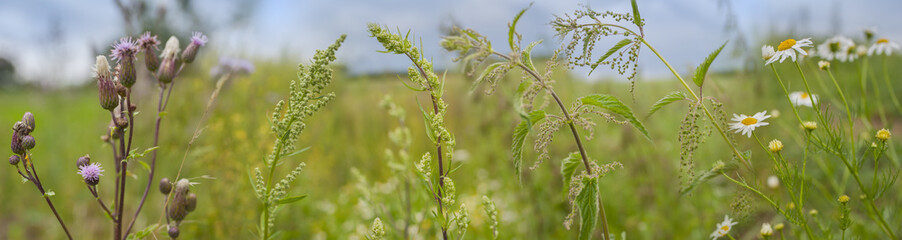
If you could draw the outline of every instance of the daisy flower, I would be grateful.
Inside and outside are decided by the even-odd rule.
[[[847,55],[848,48],[851,46],[854,46],[854,42],[850,39],[846,37],[842,36],[835,36],[828,39],[823,43],[817,46],[817,52],[822,59],[829,61],[836,59],[845,59],[845,55]]]
[[[893,50],[900,50],[900,45],[894,42],[890,42],[887,38],[879,38],[877,42],[868,49],[867,54],[868,56],[876,54],[879,55],[892,55]]]
[[[769,59],[766,64],[770,64],[778,60],[782,63],[788,56],[792,61],[796,61],[796,53],[803,55],[807,55],[807,52],[801,47],[810,47],[813,43],[809,38],[808,38],[797,41],[794,39],[788,39],[782,42],[777,46],[777,50],[774,56]]]
[[[760,231],[761,236],[768,237],[773,235],[774,231],[769,223],[763,223],[763,224]]]
[[[776,53],[773,47],[773,46],[768,45],[764,45],[761,50],[762,50],[762,59],[766,61],[773,57]]]
[[[769,123],[763,121],[772,116],[766,114],[767,111],[763,111],[758,113],[757,113],[752,116],[748,116],[744,114],[734,114],[731,121],[736,121],[730,125],[730,130],[735,130],[735,133],[740,133],[749,137],[751,137],[752,132],[758,127],[769,125]]]
[[[727,236],[727,235],[731,229],[737,222],[735,222],[726,215],[725,214],[724,221],[722,222],[717,224],[717,229],[709,236],[714,240],[715,240],[721,237]]]
[[[780,181],[778,177],[773,175],[772,175],[768,177],[766,181],[768,187],[772,189],[777,189],[780,185]]]
[[[800,106],[813,107],[813,103],[817,102],[817,95],[810,95],[805,92],[798,91],[790,93],[789,97],[792,104],[796,106]]]

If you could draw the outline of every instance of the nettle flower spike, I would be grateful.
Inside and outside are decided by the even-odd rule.
[[[185,63],[189,63],[193,62],[197,54],[199,48],[203,46],[208,42],[208,38],[200,32],[194,32],[189,45],[187,46],[182,54],[182,58]]]
[[[170,83],[173,79],[177,71],[180,50],[178,37],[172,36],[168,40],[164,49],[161,55],[162,61],[161,65],[157,74],[159,81],[163,83]]]
[[[146,68],[150,71],[155,71],[159,68],[160,62],[159,58],[156,54],[156,52],[160,43],[156,35],[151,36],[149,32],[146,32],[137,40],[140,51],[144,52]]]
[[[96,63],[94,67],[95,76],[98,82],[99,99],[101,107],[112,112],[119,104],[119,100],[115,84],[112,78],[112,74],[110,71],[109,63],[105,56],[99,55],[96,59]]]
[[[131,37],[124,37],[112,45],[111,55],[113,60],[116,60],[119,64],[117,68],[117,75],[120,83],[124,86],[130,88],[136,81],[136,70],[134,64],[136,60],[138,51],[139,51],[137,42],[133,41]]]

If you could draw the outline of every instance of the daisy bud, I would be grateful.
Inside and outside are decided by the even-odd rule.
[[[802,123],[803,128],[809,131],[813,131],[813,130],[817,129],[817,123],[812,121],[806,121]]]
[[[130,88],[136,81],[136,70],[134,64],[138,51],[138,43],[134,41],[129,37],[124,37],[112,45],[112,59],[118,61],[117,74],[120,82],[126,87]]]
[[[160,62],[159,58],[156,53],[157,48],[160,43],[155,35],[151,36],[149,32],[145,32],[138,40],[139,49],[144,52],[145,59],[145,63],[148,70],[152,72],[157,70],[160,66]]]
[[[864,35],[867,42],[871,42],[873,39],[875,35],[875,33],[874,29],[870,28],[866,28],[864,31]]]
[[[762,47],[762,56],[763,60],[767,61],[768,60],[776,54],[776,53],[773,47],[768,45],[766,45]]]
[[[766,237],[772,236],[774,231],[769,223],[764,223],[760,231],[761,236]]]
[[[865,194],[860,194],[859,198],[862,200],[866,200],[867,199],[867,195]]]
[[[790,202],[789,204],[788,202],[786,209],[794,209],[796,207],[794,203]]]
[[[182,53],[181,57],[185,63],[189,63],[193,62],[195,58],[200,47],[204,46],[208,40],[206,36],[199,32],[194,32],[191,39],[191,43],[186,47]]]
[[[20,161],[20,157],[17,155],[13,155],[9,157],[9,164],[12,165],[17,165]]]
[[[179,44],[179,40],[173,35],[167,42],[165,47],[161,55],[162,59],[161,65],[157,74],[158,79],[163,83],[170,83],[175,76],[177,70],[178,54],[180,50]]]
[[[34,148],[36,143],[34,137],[30,135],[25,135],[27,136],[22,137],[21,141],[22,147],[23,147],[28,150],[32,149]]]
[[[86,156],[79,157],[76,162],[77,168],[80,168],[89,164],[90,164],[90,156],[88,155],[84,155]]]
[[[879,130],[876,135],[876,139],[877,138],[882,141],[886,141],[887,140],[891,137],[891,134],[886,128]]]
[[[818,62],[818,65],[821,70],[828,70],[830,67],[830,62],[821,60],[821,61]]]
[[[767,178],[767,186],[772,189],[775,189],[779,187],[780,181],[778,177],[772,175]]]
[[[163,178],[160,180],[159,187],[161,193],[165,194],[169,194],[171,190],[172,186],[172,185],[169,179],[167,178]]]
[[[11,144],[11,150],[16,154],[24,154],[26,149],[23,146],[19,137],[18,133],[14,133],[12,137]]]
[[[22,121],[27,128],[28,132],[29,133],[35,130],[35,121],[34,116],[31,112],[27,112],[23,114]]]
[[[809,211],[809,215],[813,216],[817,216],[819,212],[815,209],[813,209]]]
[[[783,145],[781,141],[775,139],[771,141],[770,141],[768,146],[770,151],[776,153],[776,152],[780,152],[783,148]]]
[[[844,204],[849,202],[850,201],[850,197],[847,195],[842,195],[836,200],[840,203]]]
[[[168,233],[169,236],[174,239],[178,237],[179,235],[179,231],[178,226],[173,223],[169,226]]]
[[[195,210],[197,205],[197,198],[196,194],[192,193],[189,193],[186,199],[186,207],[187,211],[191,212]]]
[[[784,224],[783,223],[779,223],[775,225],[774,226],[774,230],[776,231],[780,231],[784,228]]]
[[[77,173],[81,175],[86,184],[91,185],[89,186],[94,186],[98,184],[101,176],[104,171],[101,167],[99,163],[91,163],[91,164],[79,167],[79,171]]]

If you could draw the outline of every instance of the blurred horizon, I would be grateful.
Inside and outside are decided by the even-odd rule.
[[[439,44],[444,28],[454,25],[474,29],[488,36],[493,42],[500,43],[506,40],[507,25],[516,13],[530,4],[528,0],[430,2],[426,1],[363,1],[359,0],[317,1],[240,0],[226,1],[151,0],[122,2],[126,4],[143,2],[142,8],[155,15],[184,42],[193,30],[203,31],[210,37],[210,54],[201,58],[237,57],[260,61],[293,61],[299,63],[310,57],[314,50],[326,46],[341,34],[348,34],[348,40],[338,55],[338,62],[347,66],[350,74],[367,74],[405,71],[407,64],[404,59],[378,54],[380,46],[366,34],[366,24],[372,22],[418,33],[427,56],[432,56],[438,68],[458,69],[451,60],[455,57],[442,49]],[[788,2],[775,0],[758,1],[704,0],[646,0],[639,2],[647,21],[648,40],[681,71],[687,71],[697,64],[718,45],[729,40],[727,51],[734,53],[713,65],[714,70],[740,70],[743,65],[742,60],[757,54],[761,43],[772,37],[796,33],[804,37],[827,37],[840,33],[860,40],[863,28],[874,27],[881,38],[902,39],[902,31],[889,25],[902,20],[902,16],[889,12],[902,6],[902,2],[883,0],[846,2],[809,0]],[[108,54],[109,44],[130,31],[134,37],[141,32],[131,29],[147,27],[126,24],[115,0],[86,2],[60,0],[0,1],[0,58],[8,60],[16,68],[16,80],[47,86],[69,86],[90,82],[93,55],[99,53]],[[629,13],[629,1],[600,1],[566,0],[562,1],[537,1],[524,16],[518,28],[526,42],[545,40],[537,49],[538,54],[547,54],[561,44],[548,24],[555,15],[566,14],[583,6]],[[646,49],[642,49],[640,76],[644,78],[666,77],[669,73]],[[616,78],[616,72],[598,71],[587,79]],[[160,35],[161,42],[169,37]]]

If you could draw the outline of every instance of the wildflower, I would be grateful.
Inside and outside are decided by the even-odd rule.
[[[766,115],[766,111],[762,111],[752,116],[748,116],[744,114],[739,115],[735,114],[733,116],[732,121],[737,121],[730,125],[730,130],[737,130],[734,132],[743,134],[751,137],[752,132],[755,128],[768,125],[770,124],[762,121],[772,116]]]
[[[383,239],[386,233],[385,232],[383,224],[380,218],[377,217],[374,221],[371,228],[372,236],[373,239]]]
[[[760,232],[761,236],[766,237],[772,236],[774,231],[769,223],[763,223]]]
[[[856,53],[858,57],[863,57],[868,56],[868,47],[867,47],[863,45],[858,45],[856,48]]]
[[[783,223],[779,223],[775,225],[774,226],[774,230],[776,231],[780,231],[784,228],[784,224]]]
[[[17,165],[20,161],[20,157],[17,155],[13,155],[9,157],[9,164],[12,165]]]
[[[796,106],[800,106],[813,107],[813,105],[817,100],[817,96],[815,95],[809,95],[809,94],[805,92],[797,91],[798,92],[794,92],[790,93],[789,97],[792,104]]]
[[[189,63],[193,62],[195,58],[199,48],[205,45],[208,40],[206,36],[199,32],[194,32],[191,41],[182,54],[182,58],[185,63]]]
[[[770,141],[768,146],[770,151],[773,152],[779,152],[783,149],[783,145],[781,141],[775,139],[771,141]]]
[[[91,186],[98,184],[101,176],[104,171],[101,167],[99,163],[91,163],[91,164],[79,167],[79,171],[77,173],[81,175],[86,183]]]
[[[850,46],[854,46],[854,42],[850,39],[843,36],[835,36],[828,39],[823,43],[817,46],[818,50],[817,51],[820,57],[825,60],[830,61],[835,59],[845,61],[847,52],[847,50]]]
[[[877,42],[868,49],[867,54],[869,56],[876,54],[879,55],[892,55],[893,50],[900,50],[900,45],[894,42],[892,42],[885,38],[879,38]]]
[[[850,198],[848,195],[842,195],[836,200],[839,202],[844,204],[849,202]]]
[[[779,187],[780,181],[778,177],[773,175],[772,175],[767,178],[767,186],[772,189],[775,189]]]
[[[157,76],[159,80],[164,83],[168,83],[172,81],[175,76],[177,69],[178,53],[180,50],[179,44],[179,40],[173,35],[167,42],[165,47],[161,55],[162,61]]]
[[[871,42],[876,33],[876,31],[874,27],[868,27],[870,28],[865,28],[863,31],[863,33],[867,42]]]
[[[813,216],[817,216],[819,212],[815,209],[813,209],[809,211],[809,215]]]
[[[25,135],[27,136],[22,137],[20,141],[22,145],[22,147],[28,150],[32,149],[34,148],[36,143],[34,137],[30,135]]]
[[[809,37],[808,38],[797,41],[794,39],[788,39],[782,42],[777,46],[777,50],[774,56],[773,56],[767,60],[766,65],[775,62],[779,59],[781,63],[788,57],[793,61],[796,61],[796,52],[802,55],[807,55],[807,52],[801,47],[809,47],[813,44]]]
[[[174,239],[178,237],[179,235],[179,231],[178,227],[175,223],[171,223],[168,230],[168,235],[172,238]]]
[[[244,59],[235,58],[221,57],[219,60],[219,64],[211,69],[210,74],[211,76],[216,77],[231,73],[244,75],[253,73],[255,71],[255,67],[252,62]]]
[[[776,109],[771,109],[773,110],[770,110],[772,118],[776,118],[780,117],[780,111]]]
[[[715,239],[726,236],[734,225],[738,223],[736,222],[735,222],[726,215],[725,214],[724,221],[722,222],[717,224],[717,229],[709,236],[713,239]]]
[[[859,47],[853,44],[849,46],[845,49],[846,53],[839,58],[840,61],[845,62],[851,62],[857,59],[859,56],[857,49]]]
[[[31,112],[27,112],[25,113],[24,113],[21,121],[23,122],[26,128],[26,134],[30,133],[30,132],[34,131],[35,127],[35,121],[34,116]]]
[[[886,141],[887,140],[891,137],[891,134],[886,128],[879,130],[876,135],[876,139],[877,138],[882,141]]]
[[[145,65],[149,71],[155,71],[159,68],[160,62],[158,57],[156,54],[156,50],[158,50],[158,46],[160,43],[156,35],[151,36],[149,32],[145,32],[137,41],[138,42],[139,50],[144,52],[145,60]]]
[[[762,50],[762,59],[766,61],[773,57],[776,53],[773,47],[773,46],[768,45],[764,45],[761,50]]]
[[[84,155],[86,156],[79,157],[76,162],[77,167],[80,168],[89,164],[90,164],[90,156],[88,155]]]
[[[109,68],[109,63],[105,56],[99,55],[96,59],[96,63],[94,67],[94,71],[98,82],[98,88],[101,107],[107,110],[111,111],[119,105],[119,101],[115,85],[112,78],[112,74]]]
[[[830,62],[821,60],[823,61],[821,61],[818,62],[819,69],[824,70],[828,70],[830,67]]]
[[[111,55],[113,60],[116,60],[119,64],[117,74],[118,72],[119,82],[126,87],[130,87],[136,82],[136,71],[134,65],[138,51],[138,43],[134,41],[129,37],[124,37],[112,45]]]
[[[809,131],[813,131],[813,130],[817,129],[817,123],[812,121],[806,121],[802,123],[803,128]]]

